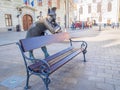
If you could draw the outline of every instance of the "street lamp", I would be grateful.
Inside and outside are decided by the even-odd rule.
[[[65,9],[65,28],[68,28],[69,26],[69,0],[64,0],[65,7],[64,5]]]
[[[101,31],[101,28],[102,16],[100,12],[99,21],[100,23],[99,27],[99,31]]]
[[[79,9],[79,22],[80,20],[80,7]]]
[[[65,13],[64,19],[65,21],[64,20],[65,24],[64,22],[65,28],[66,30],[66,20],[67,22],[66,17],[66,10],[67,12],[66,7],[66,0],[64,0],[64,1]]]
[[[100,10],[99,21],[100,23],[99,27],[99,31],[101,31],[101,27],[102,17],[102,0],[101,0],[100,5]]]

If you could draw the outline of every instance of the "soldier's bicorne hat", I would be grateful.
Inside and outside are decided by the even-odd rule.
[[[48,15],[51,16],[56,15],[55,11],[56,11],[57,8],[56,7],[52,7],[51,10],[49,7],[48,11]]]

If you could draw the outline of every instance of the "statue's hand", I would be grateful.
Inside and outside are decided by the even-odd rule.
[[[62,31],[60,26],[56,26],[55,29],[55,33],[57,33],[62,32]]]
[[[55,33],[61,33],[62,31],[63,30],[59,30]]]

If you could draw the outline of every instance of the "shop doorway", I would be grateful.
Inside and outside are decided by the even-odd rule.
[[[111,20],[109,18],[107,21],[107,25],[111,25]]]
[[[26,14],[26,15],[23,16],[23,27],[24,31],[28,30],[28,29],[33,22],[33,19],[31,15]]]

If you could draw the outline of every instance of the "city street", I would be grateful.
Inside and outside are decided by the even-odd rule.
[[[82,54],[73,59],[58,70],[55,72],[50,76],[51,80],[49,87],[50,90],[120,90],[120,30],[118,29],[105,28],[103,31],[103,28],[100,32],[98,28],[93,28],[89,29],[83,30],[76,29],[78,30],[66,30],[70,33],[71,37],[76,37],[77,40],[83,40],[87,42],[88,44],[87,52],[86,57],[87,62],[84,63]],[[15,32],[10,31],[6,32],[0,32],[0,90],[24,90],[24,88],[26,81],[26,73],[22,56],[18,47],[15,43],[16,42],[20,39],[25,38],[25,36],[26,32]],[[30,80],[30,83],[31,89],[28,90],[45,90],[45,87],[40,77],[32,76]],[[57,51],[62,49],[67,44],[59,44],[59,43],[54,46],[51,46],[53,45],[47,46],[49,51],[51,55],[52,54]],[[40,58],[43,58],[43,54],[40,49],[40,50],[36,51]],[[57,49],[53,47],[58,47]]]

